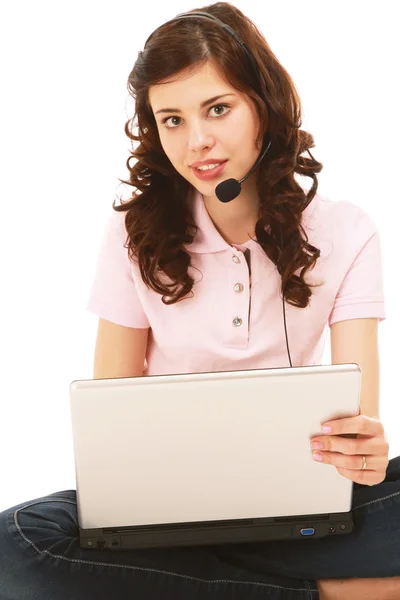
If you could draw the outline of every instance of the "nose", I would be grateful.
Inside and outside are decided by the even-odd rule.
[[[213,137],[208,130],[207,124],[205,124],[199,121],[196,121],[190,126],[188,140],[188,151],[194,155],[204,148],[211,148],[215,142]]]

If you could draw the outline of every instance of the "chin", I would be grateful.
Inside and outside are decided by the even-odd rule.
[[[214,194],[215,187],[218,185],[219,181],[215,182],[217,183],[212,182],[208,183],[209,182],[202,182],[197,179],[193,180],[194,179],[187,179],[190,184],[200,193],[205,196],[209,196],[213,194]]]
[[[195,185],[196,188],[203,196],[208,197],[216,197],[215,190],[220,181],[218,181],[215,183],[204,185]]]

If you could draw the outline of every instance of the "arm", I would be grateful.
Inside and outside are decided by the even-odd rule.
[[[379,361],[378,328],[379,318],[360,318],[335,322],[330,328],[331,336],[331,364],[356,363],[360,366],[362,372],[361,385],[361,414],[374,418],[379,419],[380,368]]]
[[[146,354],[148,335],[148,329],[142,329],[122,326],[100,318],[98,328],[95,350],[93,379],[98,379],[143,376],[144,366]]]
[[[389,446],[382,424],[379,419],[379,389],[378,318],[362,318],[338,321],[331,325],[331,347],[333,364],[356,362],[362,369],[361,386],[361,414],[353,417],[332,420],[325,424],[331,427],[330,435],[322,435],[312,438],[312,442],[320,441],[319,456],[313,452],[313,457],[321,462],[334,466],[341,475],[359,484],[372,486],[384,481],[389,460],[388,458]]]

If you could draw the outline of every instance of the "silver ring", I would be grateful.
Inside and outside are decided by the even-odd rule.
[[[361,470],[365,470],[367,466],[366,459],[366,457],[364,456],[362,456],[363,461]]]

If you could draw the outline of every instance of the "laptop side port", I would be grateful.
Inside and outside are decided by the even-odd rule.
[[[300,530],[301,535],[306,536],[314,535],[315,531],[315,529],[313,528],[304,528]]]

